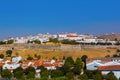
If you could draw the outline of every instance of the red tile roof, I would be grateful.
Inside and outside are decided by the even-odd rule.
[[[6,63],[0,63],[0,66],[2,66]]]
[[[114,65],[110,66],[102,66],[98,67],[98,70],[120,70],[120,65]]]
[[[88,58],[86,61],[87,63],[92,62],[96,60],[100,60],[102,62],[111,62],[112,60],[112,58],[97,58],[99,59],[95,58]]]
[[[45,67],[55,66],[53,64],[43,64],[44,68]]]
[[[34,66],[40,66],[45,62],[42,60],[38,60],[34,61]]]
[[[7,62],[7,64],[14,64],[14,62]]]
[[[79,37],[76,35],[67,35],[67,37]]]

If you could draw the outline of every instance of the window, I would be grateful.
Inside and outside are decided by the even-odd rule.
[[[97,68],[98,66],[97,65],[93,66]]]

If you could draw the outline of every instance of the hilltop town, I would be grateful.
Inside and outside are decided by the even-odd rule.
[[[11,38],[0,41],[0,64],[1,68],[0,71],[2,71],[1,75],[4,79],[8,76],[11,76],[8,78],[15,78],[16,79],[23,78],[23,76],[20,77],[19,74],[24,74],[24,79],[29,78],[41,78],[45,77],[50,79],[60,77],[62,77],[62,80],[67,79],[69,80],[73,78],[76,80],[85,80],[92,79],[96,78],[92,76],[102,77],[101,78],[101,79],[105,78],[110,75],[111,75],[111,72],[115,74],[111,76],[114,76],[118,79],[120,78],[120,59],[119,61],[120,54],[120,50],[119,44],[120,46],[119,38],[118,40],[115,36],[114,38],[116,39],[110,39],[106,37],[102,38],[96,36],[73,33],[68,33],[52,34],[46,33],[48,34],[39,34],[35,36],[30,36]],[[7,76],[3,75],[7,69],[9,73],[14,74],[14,77],[13,76],[8,74]],[[57,70],[59,74],[59,72],[63,74],[54,76]],[[26,73],[27,69],[28,70],[32,68],[32,71]],[[85,75],[87,79],[82,79],[81,77]],[[64,71],[65,68],[68,67],[68,71]],[[24,72],[19,71],[20,68]],[[94,74],[90,76],[91,75],[87,72]],[[74,75],[79,75],[76,78]],[[96,73],[100,71],[100,74]],[[32,77],[28,76],[32,74]],[[65,76],[68,78],[63,77],[61,76]],[[68,62],[71,61],[69,65]],[[18,69],[18,74],[17,73],[16,74],[17,71]],[[69,72],[69,70],[71,71],[73,72]],[[33,72],[33,74],[29,73]],[[70,75],[74,76],[72,77]]]
[[[63,32],[65,33],[50,34],[49,33],[45,34],[39,34],[34,36],[30,35],[32,36],[27,36],[12,38],[13,37],[3,40],[5,41],[9,40],[13,40],[15,44],[16,43],[26,43],[36,40],[38,40],[42,43],[49,42],[50,38],[54,39],[57,38],[59,40],[74,40],[79,43],[104,43],[117,44],[115,43],[119,42],[120,36],[119,34],[113,34],[115,33],[105,35],[101,35],[95,36],[87,34],[79,34],[74,32],[68,33],[70,32]]]

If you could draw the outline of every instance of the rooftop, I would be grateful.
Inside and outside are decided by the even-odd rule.
[[[119,70],[120,72],[120,65],[112,65],[110,66],[102,66],[98,67],[98,70]]]

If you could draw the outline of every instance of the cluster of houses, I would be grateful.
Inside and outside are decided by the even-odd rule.
[[[100,42],[105,43],[106,41],[107,40],[101,39],[97,39],[99,38],[92,36],[94,35],[90,35],[78,34],[74,32],[69,33],[65,32],[67,33],[62,33],[52,34],[46,33],[48,34],[39,34],[35,36],[29,36],[21,37],[11,38],[14,39],[15,44],[16,43],[27,43],[29,41],[35,40],[39,40],[43,43],[44,42],[48,42],[49,40],[49,38],[58,38],[60,40],[68,39],[69,40],[74,40],[80,43],[96,43]],[[114,43],[116,42],[114,41],[110,41],[108,39],[107,42]]]
[[[64,65],[64,61],[62,60],[44,59],[46,60],[26,60],[20,61],[23,59],[21,58],[23,57],[20,56],[12,58],[11,62],[10,60],[8,60],[0,59],[0,67],[1,65],[3,69],[8,69],[12,71],[17,68],[19,67],[23,67],[21,68],[26,69],[30,66],[34,67],[36,70],[36,74],[40,72],[41,71],[36,68],[39,66],[43,66],[48,70],[55,70],[57,66],[58,67],[62,67]],[[86,61],[86,66],[87,70],[94,70],[92,71],[96,70],[100,70],[102,73],[104,75],[108,74],[111,70],[118,79],[120,78],[120,58],[88,58]],[[39,76],[38,74],[37,76]]]
[[[36,72],[38,72],[37,67],[40,66],[44,66],[44,67],[48,69],[46,70],[55,70],[57,66],[58,67],[62,67],[64,63],[64,61],[62,60],[55,60],[51,59],[41,60],[23,60],[21,63],[22,58],[23,57],[20,56],[12,58],[11,62],[10,60],[8,60],[0,59],[0,67],[1,65],[3,69],[8,69],[12,71],[15,69],[19,67],[22,67],[24,69],[28,68],[30,66],[34,67],[36,70]]]
[[[108,74],[111,70],[117,78],[120,79],[120,58],[90,58],[86,60],[86,64],[87,70],[100,70],[104,76],[105,75]]]

